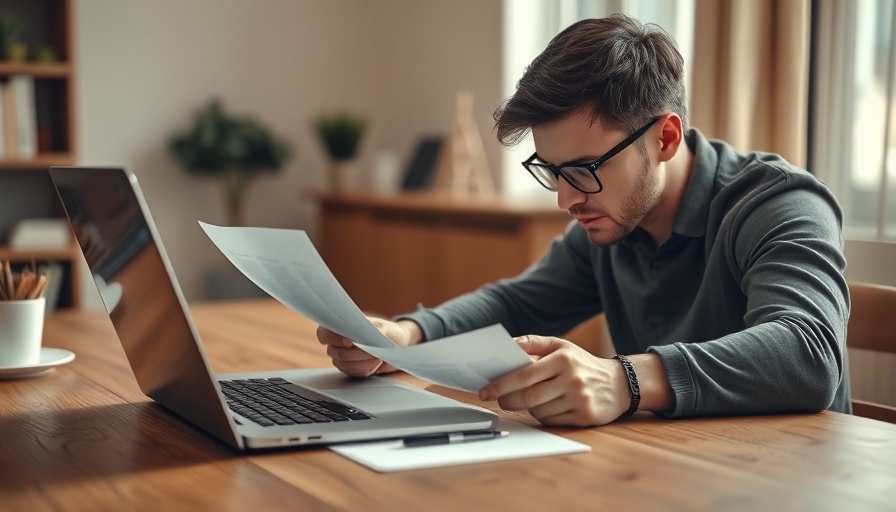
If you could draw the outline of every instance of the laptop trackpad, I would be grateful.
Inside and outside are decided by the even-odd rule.
[[[325,389],[321,390],[324,394],[345,402],[372,413],[388,411],[396,411],[429,407],[459,406],[456,401],[432,393],[415,391],[396,386],[386,385],[371,387],[360,387],[345,389]]]

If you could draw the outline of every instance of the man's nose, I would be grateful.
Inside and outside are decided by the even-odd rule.
[[[558,205],[561,209],[568,210],[575,205],[583,203],[587,200],[587,194],[578,190],[570,184],[566,179],[561,176],[558,180],[558,190],[557,195]]]

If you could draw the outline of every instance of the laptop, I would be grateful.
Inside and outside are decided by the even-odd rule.
[[[240,450],[348,442],[490,428],[498,416],[491,412],[386,378],[350,379],[334,368],[304,369],[214,375],[135,175],[122,168],[51,167],[49,173],[141,391],[159,404],[228,445]],[[246,350],[252,350],[252,339],[246,339]]]

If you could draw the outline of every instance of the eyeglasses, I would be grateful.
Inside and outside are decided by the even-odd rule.
[[[568,165],[559,167],[540,161],[536,152],[525,161],[521,163],[541,185],[552,191],[558,191],[559,185],[559,177],[561,176],[572,186],[583,193],[594,194],[602,191],[602,185],[596,174],[601,165],[630,145],[639,138],[661,118],[655,118],[590,164]]]

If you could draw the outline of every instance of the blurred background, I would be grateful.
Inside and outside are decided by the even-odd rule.
[[[217,97],[232,113],[253,115],[290,144],[293,154],[280,173],[259,178],[247,195],[245,222],[250,225],[307,229],[313,238],[317,236],[316,204],[302,193],[327,187],[326,155],[313,132],[312,121],[321,112],[347,108],[369,119],[369,131],[358,154],[366,168],[378,152],[407,156],[421,134],[444,132],[452,120],[454,92],[459,88],[472,89],[477,98],[476,111],[484,132],[488,134],[490,113],[500,100],[500,2],[469,0],[444,2],[337,0],[333,1],[299,0],[217,0],[141,2],[82,0],[75,3],[75,29],[78,64],[78,98],[81,141],[79,159],[82,164],[126,166],[138,176],[188,301],[206,297],[205,270],[224,261],[197,226],[196,220],[225,224],[222,193],[214,183],[187,175],[166,150],[170,135],[188,128],[194,114],[210,97]],[[489,139],[486,154],[497,165],[501,150]]]
[[[137,174],[188,301],[227,298],[227,287],[216,289],[209,270],[228,265],[196,225],[198,220],[225,225],[231,220],[219,178],[190,172],[170,148],[172,139],[194,130],[198,113],[215,99],[233,117],[252,118],[290,150],[275,172],[257,174],[245,191],[241,224],[305,229],[316,242],[322,239],[321,194],[333,193],[334,154],[328,153],[315,124],[323,115],[344,115],[362,121],[350,193],[398,193],[426,137],[448,137],[458,121],[457,94],[465,90],[473,100],[469,118],[487,173],[501,203],[549,205],[554,196],[540,189],[518,164],[531,152],[531,140],[509,150],[498,145],[492,132],[492,113],[509,94],[528,63],[558,31],[577,20],[620,12],[660,25],[676,39],[685,58],[691,94],[691,123],[708,135],[728,139],[740,149],[776,151],[823,178],[839,197],[845,209],[851,277],[895,285],[893,241],[896,237],[896,142],[893,71],[896,54],[893,1],[761,0],[256,0],[157,0],[149,2],[110,0],[0,0],[3,47],[25,46],[24,57],[10,50],[0,65],[0,75],[8,91],[21,75],[32,81],[38,140],[0,158],[0,257],[23,254],[9,247],[21,220],[60,216],[53,197],[35,191],[47,186],[41,169],[51,164],[122,166]],[[101,307],[91,282],[66,286],[71,296],[65,304],[91,309]],[[78,280],[80,262],[75,254],[70,274]],[[235,284],[234,297],[254,293]]]

